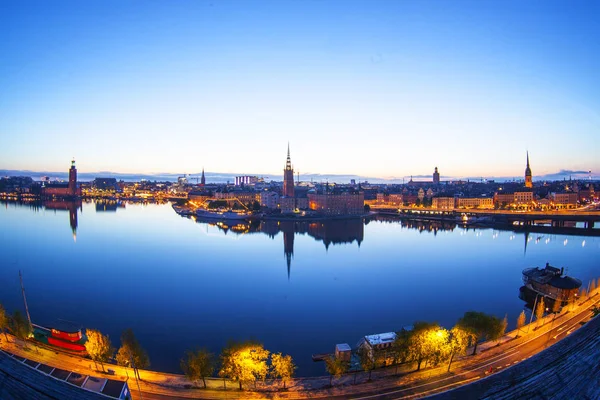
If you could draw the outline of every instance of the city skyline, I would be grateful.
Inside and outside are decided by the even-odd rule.
[[[599,143],[596,137],[600,122],[599,83],[595,69],[599,60],[596,17],[600,9],[598,4],[555,2],[398,2],[331,2],[187,3],[148,2],[144,9],[116,2],[4,3],[0,31],[6,39],[0,47],[8,62],[0,66],[0,133],[2,141],[0,170],[65,171],[66,160],[76,157],[80,171],[140,174],[167,173],[199,173],[202,168],[227,174],[257,174],[280,180],[284,149],[289,140],[295,169],[301,175],[354,175],[381,179],[431,176],[436,165],[444,177],[523,177],[525,152],[530,151],[533,179],[564,170],[597,176]]]

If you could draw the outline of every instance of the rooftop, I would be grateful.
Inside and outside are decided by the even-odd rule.
[[[370,335],[366,335],[365,338],[371,345],[375,345],[393,342],[396,338],[396,333],[394,332],[386,332],[388,333],[383,333]]]

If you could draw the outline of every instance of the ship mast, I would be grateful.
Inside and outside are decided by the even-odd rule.
[[[30,316],[26,299],[25,293],[22,276],[20,269],[19,271],[19,275],[23,298],[26,312],[31,331],[33,331],[33,328]]]

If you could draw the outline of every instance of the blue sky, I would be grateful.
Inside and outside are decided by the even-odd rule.
[[[289,141],[294,165],[301,173],[352,174],[380,177],[397,177],[431,173],[436,165],[445,176],[522,176],[528,148],[534,175],[552,173],[562,169],[600,171],[600,3],[591,1],[310,1],[87,1],[2,1],[0,9],[0,169],[64,171],[74,155],[81,171],[196,173],[204,167],[210,171],[280,175]]]

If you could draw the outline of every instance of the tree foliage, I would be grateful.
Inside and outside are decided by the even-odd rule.
[[[465,330],[458,326],[454,326],[449,333],[447,347],[448,345],[447,353],[449,353],[449,358],[448,371],[449,371],[455,355],[460,355],[465,353],[470,343],[473,339],[473,334],[470,332]]]
[[[459,320],[457,324],[460,328],[471,333],[472,341],[471,345],[475,345],[472,354],[476,354],[477,345],[480,340],[495,340],[500,338],[504,334],[503,330],[502,321],[497,317],[480,312],[470,311],[464,314]]]
[[[97,330],[91,329],[86,329],[86,333],[87,339],[85,346],[86,350],[91,358],[96,362],[100,362],[104,371],[104,367],[103,363],[109,360],[112,356],[115,350],[112,345],[108,336],[104,335]]]
[[[16,310],[13,314],[10,323],[11,329],[14,336],[20,340],[24,341],[28,338],[31,333],[31,327],[28,322],[21,313],[20,311]]]
[[[325,367],[327,371],[330,375],[330,386],[332,386],[332,381],[333,377],[340,378],[344,373],[348,371],[349,367],[348,362],[340,358],[334,357],[326,357],[325,360]]]
[[[202,379],[205,390],[207,388],[205,378],[211,376],[214,371],[214,355],[205,349],[200,349],[196,351],[188,351],[186,354],[186,358],[181,360],[180,364],[183,371],[190,381],[195,382]]]
[[[140,345],[131,328],[124,330],[121,336],[121,346],[118,351],[116,356],[116,360],[119,365],[132,367],[136,370],[146,368],[150,366],[150,361],[147,353]]]
[[[535,311],[536,320],[540,321],[543,317],[545,312],[545,303],[544,298],[542,295],[541,297],[537,304]]]
[[[409,351],[410,339],[412,334],[412,330],[401,329],[400,331],[396,332],[396,338],[392,344],[391,349],[395,364],[402,363],[406,362],[409,358]]]
[[[1,303],[0,305],[0,332],[3,332],[6,339],[8,342],[8,338],[6,333],[6,329],[8,329],[8,318],[5,310]]]
[[[525,324],[526,322],[526,318],[525,313],[526,312],[522,311],[519,316],[516,324],[517,330],[521,329]],[[517,335],[518,337],[518,333],[517,331]]]
[[[373,369],[374,369],[376,365],[375,361],[374,356],[369,350],[366,345],[359,347],[358,352],[359,359],[361,367],[363,370],[368,372],[368,380],[371,381],[371,373]]]
[[[259,379],[264,380],[269,372],[267,361],[269,357],[269,351],[264,349],[263,345],[259,343],[249,341],[242,343],[231,342],[227,347],[222,350],[221,357],[221,369],[219,373],[220,376],[229,378],[235,381],[239,382],[239,387],[242,391],[242,385],[256,382]]]
[[[447,340],[447,331],[442,328],[436,323],[432,323],[417,321],[414,325],[408,344],[408,360],[417,363],[417,370],[420,370],[423,361],[430,362],[435,365],[441,360],[442,356],[441,349],[443,348],[442,344]]]
[[[285,389],[286,387],[286,383],[291,380],[297,367],[293,362],[291,355],[283,355],[280,353],[275,353],[271,355],[272,374],[276,379],[278,378],[282,381]]]

